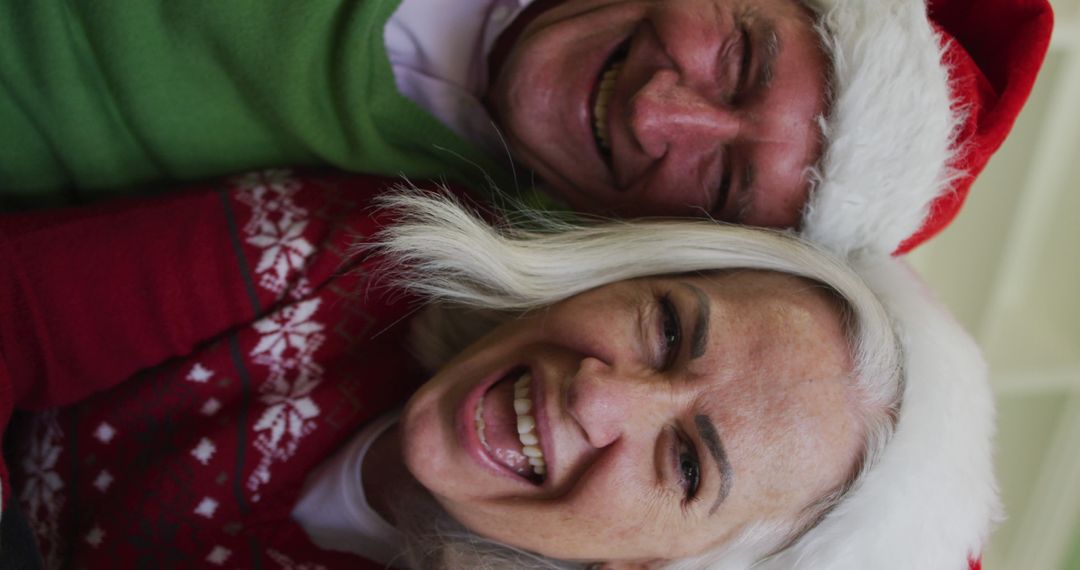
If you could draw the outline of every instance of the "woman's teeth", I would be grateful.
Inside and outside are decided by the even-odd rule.
[[[544,475],[546,471],[546,463],[543,452],[539,446],[538,435],[535,430],[536,424],[534,417],[530,413],[533,406],[531,395],[531,375],[527,372],[514,383],[514,407],[517,418],[517,427],[518,437],[522,447],[522,453],[529,458],[529,463],[536,475]]]
[[[541,448],[534,417],[531,413],[534,405],[531,395],[531,374],[526,372],[513,384],[513,406],[516,418],[516,430],[521,448],[515,451],[526,457],[534,475],[543,477],[546,473],[546,462],[544,454]],[[481,398],[477,405],[475,413],[475,423],[478,436],[481,443],[488,451],[494,453],[486,437],[486,423],[483,418],[484,397]]]
[[[605,151],[609,151],[611,146],[608,124],[608,106],[614,91],[616,82],[623,65],[623,60],[618,60],[610,63],[606,70],[602,74],[594,106],[594,135],[599,146]]]

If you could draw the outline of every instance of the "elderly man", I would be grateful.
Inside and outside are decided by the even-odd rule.
[[[828,0],[621,0],[472,0],[454,17],[430,14],[428,0],[404,0],[387,27],[386,44],[399,89],[468,139],[495,153],[509,151],[544,180],[544,188],[575,209],[612,215],[706,215],[730,222],[773,227],[800,227],[808,236],[838,248],[907,251],[944,227],[957,212],[973,179],[1005,137],[1028,94],[1048,43],[1053,18],[1048,4],[1040,0],[931,1],[892,0],[846,1]]]
[[[817,161],[822,149],[822,134],[816,119],[826,114],[829,66],[810,10],[789,0],[634,2],[579,1],[560,4],[541,13],[518,33],[503,64],[492,69],[495,81],[489,95],[496,116],[518,158],[532,167],[576,208],[632,214],[710,214],[718,218],[761,226],[796,226],[810,186],[804,172]],[[526,12],[514,24],[530,18]]]
[[[535,0],[473,0],[444,5],[434,0],[392,2],[68,3],[4,1],[0,7],[0,192],[13,205],[79,200],[168,179],[187,179],[276,164],[325,163],[356,171],[471,181],[489,175],[505,189],[532,186],[530,177],[506,177],[505,147],[544,181],[541,187],[575,209],[618,215],[704,215],[752,225],[799,227],[821,241],[894,249],[923,225],[934,200],[943,195],[955,201],[930,216],[950,218],[962,201],[970,176],[954,189],[948,183],[958,167],[974,175],[1005,136],[1030,88],[1046,48],[1052,16],[1045,0],[997,0],[975,4],[967,0],[934,1],[929,10],[918,0]],[[924,235],[942,223],[930,221]]]

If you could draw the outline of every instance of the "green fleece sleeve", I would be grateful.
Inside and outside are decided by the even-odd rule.
[[[275,165],[328,164],[353,171],[420,178],[439,177],[476,186],[488,175],[506,188],[505,166],[459,139],[451,130],[397,92],[383,42],[383,29],[399,0],[79,0],[0,0],[0,205],[42,205],[86,200],[117,193],[128,193],[164,180],[185,180]]]

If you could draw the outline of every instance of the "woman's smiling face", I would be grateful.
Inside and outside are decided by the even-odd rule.
[[[770,272],[740,271],[707,275],[640,279],[602,287],[500,326],[446,365],[408,403],[402,420],[404,457],[409,470],[455,518],[480,535],[537,553],[564,559],[640,562],[695,555],[729,540],[756,521],[794,522],[802,510],[845,480],[859,454],[862,439],[848,343],[837,301],[819,286],[802,279]]]

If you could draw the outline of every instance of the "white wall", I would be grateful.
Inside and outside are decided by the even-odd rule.
[[[1031,99],[1010,137],[975,184],[964,210],[948,230],[912,254],[912,261],[987,351],[1000,410],[997,465],[1009,518],[996,533],[983,567],[993,570],[1080,570],[1080,562],[1075,555],[1080,537],[1080,0],[1055,0],[1056,23],[1051,52]]]

